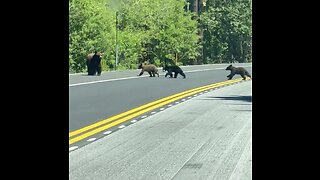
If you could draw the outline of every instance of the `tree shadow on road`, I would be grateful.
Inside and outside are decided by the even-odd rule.
[[[252,96],[221,96],[215,97],[209,96],[211,97],[206,97],[202,99],[198,99],[201,100],[212,100],[210,99],[215,100],[235,100],[247,102],[252,102]]]
[[[233,111],[246,112],[252,112],[252,109],[248,110],[233,110]]]

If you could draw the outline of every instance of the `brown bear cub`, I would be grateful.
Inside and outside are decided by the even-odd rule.
[[[155,75],[156,73],[159,78],[158,70],[156,66],[152,64],[145,64],[141,63],[138,68],[139,69],[141,69],[141,71],[139,75],[137,76],[141,76],[145,71],[149,73],[150,77],[155,77]]]
[[[251,76],[247,70],[245,68],[241,67],[235,67],[231,65],[229,65],[226,69],[226,70],[230,70],[232,72],[227,76],[230,81],[232,79],[234,75],[238,74],[242,76],[241,77],[243,78],[244,81],[246,78],[246,76],[251,78]]]

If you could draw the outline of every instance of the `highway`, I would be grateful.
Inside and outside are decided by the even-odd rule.
[[[213,65],[182,67],[188,77],[184,79],[180,76],[176,79],[164,78],[162,71],[160,77],[150,77],[146,74],[142,77],[138,77],[140,70],[110,72],[106,72],[99,76],[87,76],[85,74],[69,75],[69,107],[70,111],[69,126],[69,179],[251,179],[251,156],[252,110],[251,106],[252,100],[251,80],[242,81],[240,76],[235,75],[234,80],[227,81],[226,77],[230,72],[224,70],[227,64]],[[251,72],[251,64],[238,64],[245,67]]]

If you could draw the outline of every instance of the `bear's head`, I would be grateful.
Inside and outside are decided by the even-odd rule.
[[[168,66],[166,64],[163,68],[163,72],[166,71],[168,71]]]
[[[230,65],[224,70],[231,70],[233,66],[231,65]]]

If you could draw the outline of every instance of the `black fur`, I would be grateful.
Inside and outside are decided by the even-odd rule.
[[[167,73],[165,75],[166,78],[169,74],[170,78],[172,78],[173,76],[172,72],[174,72],[174,79],[175,77],[176,79],[178,74],[179,74],[183,76],[183,78],[186,78],[186,76],[180,67],[176,65],[169,66],[165,65],[165,68],[164,66],[163,71],[167,71]]]
[[[155,75],[156,73],[159,78],[158,70],[156,66],[152,64],[145,65],[141,64],[140,64],[138,68],[139,69],[141,69],[141,71],[139,75],[137,76],[141,76],[144,72],[145,71],[149,73],[150,77],[155,77]]]
[[[242,76],[241,77],[243,78],[244,81],[246,78],[246,76],[251,78],[251,76],[247,70],[245,68],[241,67],[235,67],[231,65],[229,65],[226,69],[226,70],[230,70],[232,72],[227,76],[230,81],[232,79],[234,75],[238,74]]]
[[[88,75],[95,75],[97,72],[97,75],[101,75],[102,68],[101,64],[101,60],[104,53],[102,52],[97,52],[97,54],[99,57],[100,58],[94,61],[96,62],[92,63],[92,61],[91,61],[94,56],[94,53],[91,53],[87,55],[86,60],[87,69]]]

